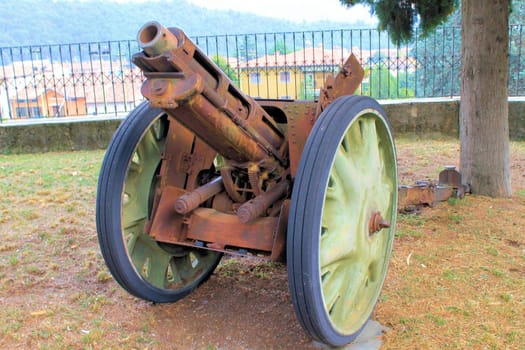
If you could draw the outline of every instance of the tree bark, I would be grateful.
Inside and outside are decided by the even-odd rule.
[[[461,170],[463,182],[471,184],[472,193],[496,197],[506,197],[511,195],[508,113],[508,32],[509,0],[462,0],[462,77],[460,115]]]

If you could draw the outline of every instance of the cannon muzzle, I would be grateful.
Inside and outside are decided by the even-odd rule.
[[[147,55],[151,57],[159,55],[166,51],[176,49],[179,45],[179,39],[165,27],[155,21],[151,21],[142,26],[137,35],[137,40],[139,44],[140,48],[142,48]]]

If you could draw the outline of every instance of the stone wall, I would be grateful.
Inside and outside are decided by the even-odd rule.
[[[511,139],[516,140],[525,140],[525,99],[511,99],[509,102],[509,131]]]
[[[0,124],[0,153],[22,153],[79,150],[102,149],[106,148],[113,134],[123,118],[98,119],[93,118],[58,120],[33,120],[22,123],[8,123]],[[391,122],[395,134],[415,134],[420,136],[427,134],[441,134],[455,137],[459,135],[458,117],[459,113],[459,99],[415,99],[413,100],[389,101],[380,101]],[[510,98],[509,103],[509,127],[511,140],[525,140],[525,99],[521,98],[515,99]]]
[[[54,151],[89,150],[96,149],[105,149],[118,126],[123,118],[106,119],[102,120],[92,118],[90,119],[76,120],[72,119],[65,121],[45,123],[39,122],[16,123],[0,124],[0,153],[32,153]]]
[[[418,99],[416,100],[388,101],[380,101],[389,118],[395,134],[411,134],[422,135],[430,133],[437,133],[455,137],[459,137],[459,127],[458,123],[459,107],[459,100],[455,99],[448,99],[444,100],[440,99]]]

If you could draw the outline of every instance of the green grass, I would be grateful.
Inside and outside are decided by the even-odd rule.
[[[0,294],[5,302],[0,313],[0,348],[78,349],[85,348],[174,348],[175,341],[193,337],[196,349],[225,349],[220,340],[209,338],[208,330],[214,325],[197,323],[206,315],[206,311],[195,312],[197,304],[191,296],[176,305],[153,306],[131,296],[117,286],[106,267],[99,251],[94,221],[96,187],[103,151],[91,151],[20,155],[0,155],[0,233]],[[525,259],[521,228],[525,226],[525,188],[518,187],[512,200],[494,200],[471,197],[461,200],[454,199],[416,215],[399,215],[389,276],[376,311],[377,319],[389,326],[385,348],[525,348],[523,329],[525,322],[523,266]],[[257,289],[254,294],[283,300],[279,308],[287,307],[292,311],[286,289],[286,269],[278,263],[247,263],[234,259],[223,259],[215,274],[223,288],[237,288],[252,280]],[[400,172],[435,177],[441,168],[429,160],[439,156],[441,160],[456,159],[458,148],[457,140],[432,138],[428,141],[402,137],[397,143],[399,154],[409,162]],[[217,322],[249,313],[258,301],[243,297],[248,291],[241,288],[241,297],[228,314],[228,304],[217,315]],[[511,143],[511,151],[525,158],[525,143]],[[206,293],[200,300],[210,300],[217,291],[205,289]],[[265,349],[243,338],[246,347]],[[185,324],[188,319],[203,327],[194,329]],[[257,328],[265,325],[251,323],[243,326]],[[237,332],[242,338],[246,328]],[[269,318],[271,324],[281,321]],[[293,333],[301,333],[297,325]]]

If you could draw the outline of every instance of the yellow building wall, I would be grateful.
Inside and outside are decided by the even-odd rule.
[[[265,69],[250,69],[242,70],[240,74],[240,87],[243,92],[255,98],[282,99],[296,99],[300,96],[300,92],[303,87],[304,79],[300,70],[296,69],[286,69],[284,68],[270,69],[263,68]],[[288,75],[288,79],[283,79],[282,73],[286,75],[286,71]],[[254,75],[258,74],[259,76],[258,82]]]
[[[242,70],[240,74],[240,87],[243,92],[253,97],[258,98],[281,99],[285,98],[298,99],[306,99],[310,100],[318,98],[320,88],[324,86],[326,79],[330,73],[324,72],[303,72],[300,68],[288,69],[280,68],[276,69],[272,68],[270,69],[262,68],[258,70],[256,69]],[[281,72],[289,72],[290,78],[288,82],[282,81],[281,76]],[[258,84],[252,75],[258,73],[260,77]]]

